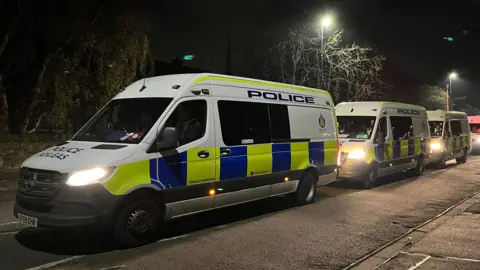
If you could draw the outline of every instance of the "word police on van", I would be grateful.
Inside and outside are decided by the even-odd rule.
[[[327,184],[337,179],[339,151],[337,128],[332,98],[328,92],[309,88],[243,78],[211,74],[182,74],[150,78],[133,83],[111,100],[68,141],[32,156],[22,164],[14,213],[21,223],[34,227],[41,226],[72,227],[95,226],[109,229],[121,244],[137,245],[151,240],[157,233],[159,223],[165,220],[249,201],[285,194],[300,205],[314,202],[317,186]]]

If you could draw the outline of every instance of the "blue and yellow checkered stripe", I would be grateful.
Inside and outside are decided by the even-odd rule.
[[[113,194],[123,195],[136,186],[152,184],[164,189],[205,183],[217,181],[225,181],[265,174],[305,169],[310,164],[317,166],[336,166],[338,151],[337,141],[326,141],[324,142],[303,142],[253,145],[229,147],[231,154],[227,156],[220,156],[220,152],[225,148],[193,148],[181,153],[171,156],[135,162],[118,166],[116,173],[103,185]],[[198,158],[198,151],[208,150],[210,154],[209,158]]]
[[[419,155],[422,153],[426,153],[429,149],[429,139],[426,138],[422,144],[421,138],[415,138],[411,139],[407,139],[385,142],[385,144],[376,146],[375,149],[375,155],[378,161],[386,161],[404,158]]]

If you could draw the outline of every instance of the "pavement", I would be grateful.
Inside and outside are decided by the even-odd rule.
[[[162,235],[156,243],[133,249],[116,250],[107,236],[64,232],[41,229],[25,229],[14,220],[11,213],[13,203],[7,193],[15,193],[8,190],[0,191],[0,269],[7,269],[101,269],[351,269],[480,269],[480,233],[480,198],[478,192],[480,188],[480,157],[472,156],[467,164],[451,165],[442,170],[428,170],[422,177],[406,179],[399,175],[385,179],[381,186],[370,190],[357,189],[349,183],[341,182],[319,188],[316,203],[301,207],[290,207],[283,198],[275,198],[227,208],[178,219],[167,224]]]

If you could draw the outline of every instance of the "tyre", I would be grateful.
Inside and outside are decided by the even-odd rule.
[[[468,150],[466,147],[464,150],[464,153],[462,157],[456,159],[457,163],[459,164],[463,164],[467,162],[468,156]]]
[[[410,170],[409,171],[409,175],[414,176],[421,176],[424,172],[425,168],[424,161],[422,157],[420,157],[417,163],[416,167]]]
[[[307,171],[301,179],[296,192],[292,194],[290,198],[291,198],[296,205],[304,205],[312,203],[316,200],[315,199],[317,191],[317,187],[318,177],[316,177],[314,173],[310,172]]]
[[[163,214],[153,196],[143,193],[128,199],[119,206],[116,218],[113,227],[114,239],[120,246],[131,247],[139,246],[153,241],[157,235],[160,223],[163,219]]]
[[[378,178],[378,166],[376,163],[372,163],[371,167],[368,171],[365,176],[365,179],[363,183],[363,187],[366,189],[374,188],[376,186]]]
[[[446,168],[446,160],[445,155],[443,155],[440,161],[436,164],[438,169],[442,169]]]

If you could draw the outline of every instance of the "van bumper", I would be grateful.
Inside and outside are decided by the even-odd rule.
[[[37,218],[37,226],[42,227],[51,227],[74,228],[83,227],[87,228],[92,227],[103,227],[108,228],[112,223],[115,208],[121,197],[110,194],[103,186],[98,184],[81,187],[76,187],[64,186],[58,190],[58,194],[48,199],[39,199],[23,193],[17,192],[14,210],[14,216],[18,218],[18,213],[31,217]]]
[[[341,166],[339,170],[339,173],[338,178],[353,181],[359,181],[363,179],[368,172],[370,168],[370,164],[365,162],[364,160],[346,160]]]

